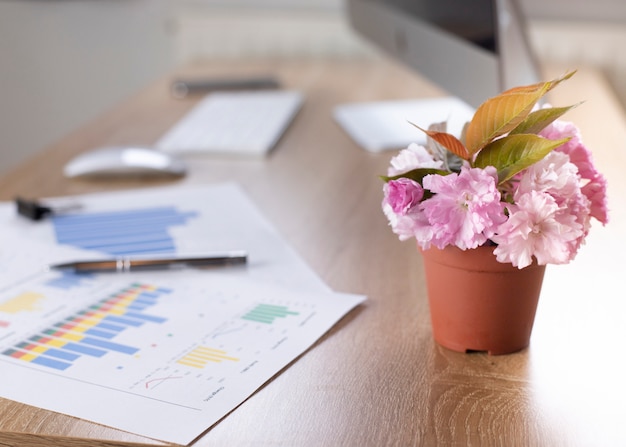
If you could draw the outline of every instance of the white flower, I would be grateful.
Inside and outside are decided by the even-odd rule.
[[[428,168],[441,169],[443,166],[443,161],[434,159],[432,155],[428,152],[426,148],[415,143],[411,143],[407,148],[402,150],[395,156],[391,159],[389,168],[388,169],[388,176],[394,176],[405,173],[418,168]]]

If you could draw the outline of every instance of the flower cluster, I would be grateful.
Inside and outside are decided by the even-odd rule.
[[[479,107],[460,139],[432,127],[425,131],[429,138],[428,148],[413,143],[392,158],[385,181],[382,207],[394,232],[403,240],[415,237],[420,247],[425,250],[433,246],[442,249],[450,244],[464,250],[492,244],[498,261],[523,268],[535,261],[539,264],[564,264],[573,259],[589,231],[592,217],[604,224],[608,221],[605,178],[594,167],[590,151],[583,144],[578,129],[572,124],[558,119],[572,107],[536,109],[535,104],[545,93],[572,74],[554,81],[513,89],[487,101]]]

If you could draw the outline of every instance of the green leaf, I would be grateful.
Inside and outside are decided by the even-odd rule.
[[[538,110],[530,113],[526,119],[510,132],[510,135],[517,134],[537,134],[546,127],[571,109],[579,105],[579,104],[568,106],[569,107],[547,108]]]
[[[388,182],[392,180],[396,180],[400,178],[408,178],[417,182],[421,185],[424,177],[431,174],[446,175],[450,174],[450,172],[442,170],[431,168],[418,168],[405,173],[400,174],[395,176],[379,176],[383,181]]]
[[[508,90],[497,96],[489,99],[479,106],[468,126],[466,137],[466,146],[471,154],[475,154],[494,140],[511,131],[524,121],[536,103],[549,91],[561,82],[571,77],[575,72],[570,72],[560,78],[547,82],[513,88]]]
[[[551,140],[532,134],[518,134],[501,138],[491,143],[482,150],[478,155],[473,166],[483,168],[489,166],[493,166],[497,169],[499,182],[501,184],[508,180],[516,174],[544,158],[548,154],[554,149],[567,142],[569,138],[557,140]]]

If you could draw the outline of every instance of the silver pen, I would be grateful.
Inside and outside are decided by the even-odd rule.
[[[224,266],[245,264],[247,261],[247,254],[242,251],[229,252],[216,254],[195,256],[181,257],[177,256],[171,257],[124,257],[112,259],[92,260],[83,260],[50,265],[49,268],[53,270],[58,270],[69,271],[77,273],[120,272],[154,270],[163,270],[196,267]]]

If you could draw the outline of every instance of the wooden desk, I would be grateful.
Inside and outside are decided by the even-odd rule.
[[[195,445],[367,446],[396,445],[483,445],[527,446],[626,445],[626,389],[623,378],[626,308],[618,273],[624,271],[625,179],[626,117],[602,78],[594,71],[583,71],[553,93],[553,103],[560,105],[588,101],[568,115],[583,129],[585,140],[595,151],[598,165],[610,180],[612,223],[605,228],[595,228],[587,245],[571,266],[549,269],[530,348],[514,355],[492,357],[482,354],[460,354],[438,347],[432,339],[421,258],[412,242],[400,243],[389,229],[380,208],[382,182],[376,176],[385,172],[391,154],[372,155],[359,149],[330,118],[333,106],[342,102],[416,97],[443,93],[430,84],[391,63],[302,61],[263,63],[219,63],[191,68],[189,72],[215,75],[277,72],[286,86],[303,90],[307,98],[303,109],[274,152],[265,160],[204,159],[194,163],[184,183],[195,184],[237,180],[288,241],[334,290],[366,294],[368,302],[348,315],[313,347],[200,438]],[[10,200],[17,194],[37,197],[151,186],[157,182],[116,182],[64,180],[60,169],[75,153],[106,144],[151,143],[194,103],[190,100],[178,101],[168,96],[167,80],[162,80],[92,123],[70,135],[0,180],[0,200]],[[1,430],[154,443],[141,437],[0,399],[0,426]]]

